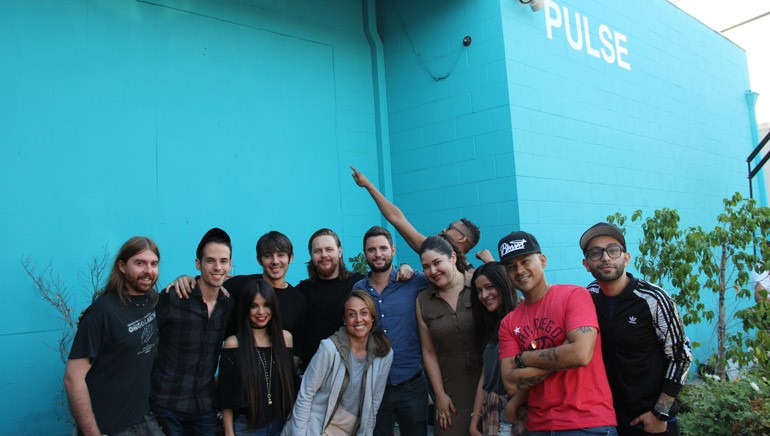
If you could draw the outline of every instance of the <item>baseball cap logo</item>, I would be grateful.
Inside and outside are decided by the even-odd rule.
[[[511,240],[510,242],[506,242],[500,245],[500,257],[504,256],[509,253],[520,250],[525,248],[526,244],[526,239],[521,239],[517,240]]]

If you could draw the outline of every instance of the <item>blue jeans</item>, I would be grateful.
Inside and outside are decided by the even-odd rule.
[[[597,427],[579,429],[555,431],[530,431],[529,436],[617,436],[617,432],[615,427],[607,426]]]
[[[413,380],[393,385],[387,385],[384,392],[383,398],[377,413],[374,436],[394,436],[394,422],[398,422],[401,435],[418,436],[427,436],[428,406],[428,393],[427,380],[421,369],[419,375]]]
[[[243,415],[240,415],[235,418],[233,424],[235,436],[280,436],[280,435],[285,423],[284,419],[277,418],[267,426],[249,429],[248,421],[247,417]]]
[[[158,404],[153,402],[151,406],[152,411],[158,418],[168,436],[204,436],[215,435],[217,431],[217,420],[216,411],[212,410],[211,411],[181,412],[166,408]]]

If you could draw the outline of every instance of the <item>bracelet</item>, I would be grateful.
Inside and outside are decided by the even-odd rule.
[[[514,361],[518,369],[519,368],[525,368],[526,366],[523,361],[522,358],[523,351],[521,352],[515,356]]]
[[[470,415],[471,417],[476,416],[482,417],[484,416],[480,413],[476,412],[472,412]]]

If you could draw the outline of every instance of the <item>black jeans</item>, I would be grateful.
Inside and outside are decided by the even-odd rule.
[[[394,385],[387,385],[378,411],[374,433],[375,436],[394,436],[394,422],[398,422],[401,435],[416,436],[427,436],[428,404],[428,391],[426,375],[421,370],[418,376],[406,382]]]

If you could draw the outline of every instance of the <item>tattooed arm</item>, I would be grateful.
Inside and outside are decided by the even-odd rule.
[[[501,376],[503,384],[506,390],[510,395],[514,395],[520,391],[527,390],[541,382],[551,375],[552,371],[534,368],[517,368],[514,357],[501,359]]]
[[[584,326],[576,328],[568,332],[566,339],[563,344],[556,347],[539,350],[524,351],[521,355],[521,359],[527,368],[537,368],[547,370],[564,370],[579,367],[587,366],[592,360],[594,348],[598,335],[598,330],[593,327]]]
[[[631,426],[642,423],[645,433],[664,433],[667,429],[667,422],[656,417],[652,411],[648,411],[631,421]],[[668,415],[674,402],[675,398],[665,393],[661,393],[654,407],[655,411]]]

